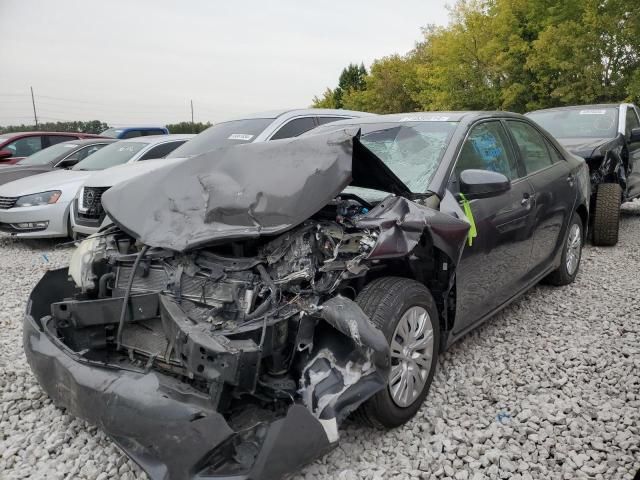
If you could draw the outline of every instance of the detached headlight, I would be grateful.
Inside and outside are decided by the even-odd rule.
[[[76,284],[84,292],[95,288],[95,275],[92,270],[93,263],[98,252],[102,250],[101,241],[103,237],[97,236],[91,236],[80,243],[80,244],[72,255],[68,272]]]
[[[57,202],[61,195],[61,191],[50,191],[27,195],[19,197],[15,203],[14,207],[25,207],[43,205],[49,204],[53,204]]]

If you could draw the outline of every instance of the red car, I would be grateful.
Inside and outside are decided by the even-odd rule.
[[[0,135],[0,165],[15,164],[20,160],[50,146],[63,142],[83,138],[91,138],[100,137],[99,135],[68,132],[14,132]]]

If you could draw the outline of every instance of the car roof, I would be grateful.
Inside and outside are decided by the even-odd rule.
[[[187,140],[194,137],[194,134],[170,134],[166,135],[156,135],[135,137],[129,139],[117,140],[121,143],[143,143],[150,144],[163,143],[182,139]]]
[[[608,103],[606,104],[593,104],[579,105],[563,106],[544,109],[535,110],[527,113],[527,115],[531,113],[543,112],[556,111],[561,111],[578,109],[593,108],[616,108],[626,104],[622,103],[611,104],[613,103]]]
[[[491,118],[496,117],[503,118],[507,117],[518,118],[524,118],[520,114],[504,111],[427,111],[423,112],[415,112],[367,116],[363,118],[341,120],[328,124],[333,126],[340,125],[348,125],[356,123],[361,124],[394,123],[417,122],[435,122],[439,121],[448,122],[469,122],[483,118]]]
[[[146,129],[164,129],[168,128],[164,125],[157,124],[159,125],[149,124],[151,125],[115,125],[111,126],[106,130],[113,129],[125,130]]]
[[[99,143],[112,143],[118,141],[118,139],[114,139],[106,137],[95,137],[93,138],[86,138],[66,141],[60,143],[72,144],[80,146],[89,145]]]
[[[45,135],[61,135],[65,136],[84,135],[92,135],[95,137],[99,135],[95,134],[91,134],[79,132],[68,132],[46,131],[25,131],[21,132],[9,132],[2,134],[0,134],[0,138],[6,139],[14,137],[24,136]]]
[[[251,119],[276,119],[282,116],[297,116],[310,115],[317,116],[322,115],[351,116],[356,117],[375,116],[375,114],[364,112],[355,111],[340,109],[326,109],[304,108],[302,109],[285,109],[266,111],[249,114],[222,121],[216,123],[224,123],[232,121]]]

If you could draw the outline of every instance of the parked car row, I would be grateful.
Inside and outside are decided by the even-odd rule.
[[[145,136],[119,141],[74,141],[11,168],[26,173],[34,162],[49,170],[0,185],[0,227],[19,236],[89,235],[74,252],[69,268],[49,271],[32,291],[24,322],[24,348],[31,367],[48,395],[72,413],[100,426],[153,478],[280,478],[337,445],[339,424],[349,415],[378,428],[394,428],[412,419],[428,394],[440,352],[539,282],[561,286],[575,281],[589,228],[596,244],[612,244],[613,229],[599,217],[618,215],[619,202],[637,196],[638,154],[637,109],[630,104],[535,111],[526,116],[504,112],[449,112],[376,115],[339,110],[294,110],[260,114],[217,124],[197,136]],[[69,169],[73,154],[91,146],[97,149]]]

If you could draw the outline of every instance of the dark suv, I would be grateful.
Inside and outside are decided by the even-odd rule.
[[[526,114],[552,134],[569,151],[584,158],[589,166],[592,189],[591,205],[592,217],[593,241],[594,245],[615,245],[618,239],[619,209],[621,203],[640,196],[640,112],[634,104],[613,104],[588,105],[556,108],[536,111]]]
[[[84,138],[100,138],[100,135],[70,132],[25,132],[9,133],[0,135],[0,164],[15,164],[20,160],[50,146],[63,142]]]

